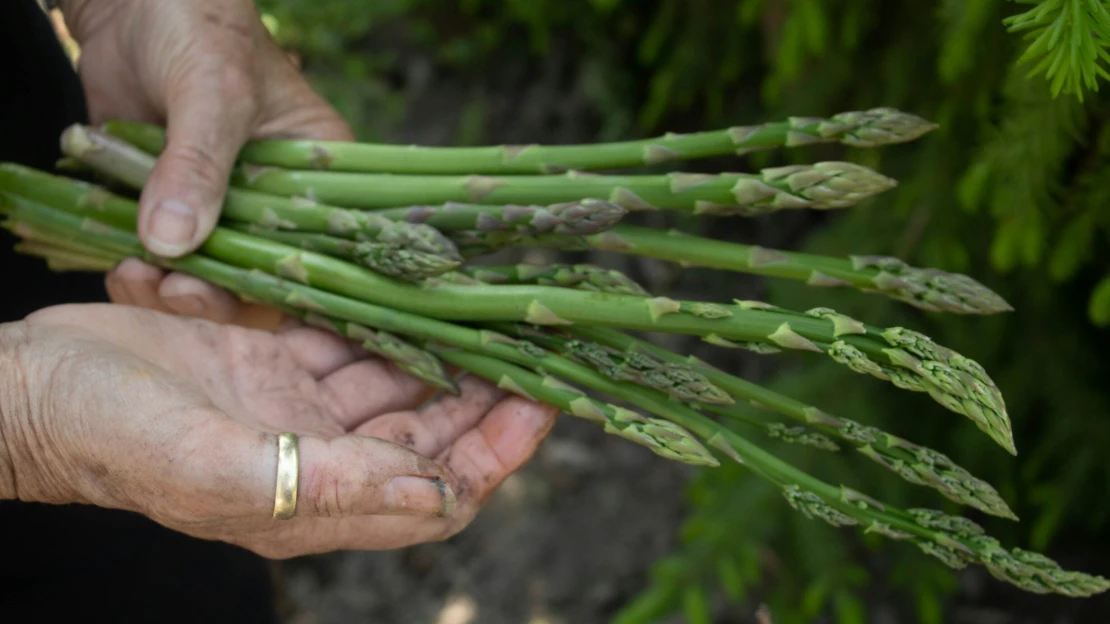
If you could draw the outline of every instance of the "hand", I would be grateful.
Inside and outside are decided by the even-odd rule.
[[[248,139],[274,136],[348,141],[355,139],[347,124],[308,84],[268,34],[251,0],[190,0],[182,2],[155,0],[64,0],[59,4],[71,33],[81,46],[79,71],[85,90],[92,123],[119,118],[167,125],[167,145],[140,198],[138,235],[150,252],[167,257],[179,257],[193,251],[206,239],[216,224],[236,155]],[[259,314],[257,309],[242,314]]]
[[[557,410],[507,395],[489,384],[470,377],[461,382],[462,394],[418,407],[430,394],[425,386],[378,360],[366,359],[347,341],[313,329],[297,326],[275,334],[114,305],[78,305],[47,308],[19,323],[0,326],[0,497],[51,503],[84,503],[139,512],[166,526],[197,537],[232,542],[265,556],[280,558],[341,549],[385,549],[445,538],[463,528],[502,481],[529,459],[554,422]],[[276,434],[285,430],[301,433],[298,517],[288,521],[271,520],[276,472]]]

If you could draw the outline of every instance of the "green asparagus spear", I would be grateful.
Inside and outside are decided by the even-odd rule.
[[[607,201],[588,198],[583,200],[543,206],[490,205],[463,204],[452,202],[439,206],[415,206],[377,210],[373,214],[398,221],[427,224],[442,232],[451,232],[461,230],[476,230],[486,232],[508,231],[530,236],[542,234],[581,236],[602,232],[616,224],[627,213],[626,209]]]
[[[461,350],[438,348],[437,353],[446,361],[497,383],[501,388],[528,399],[543,401],[575,416],[602,423],[606,431],[645,446],[660,456],[692,465],[716,466],[720,463],[685,429],[669,421],[648,417],[621,407],[591,399],[582,392],[552,377],[539,375],[499,359]]]
[[[879,256],[853,256],[838,258],[752,246],[700,237],[673,230],[665,232],[637,226],[617,225],[608,231],[575,240],[575,247],[654,258],[677,263],[684,267],[706,267],[804,281],[809,285],[821,287],[854,287],[863,292],[882,294],[926,311],[965,314],[990,314],[1012,311],[1012,307],[998,295],[969,276],[913,267],[896,258]],[[562,237],[548,235],[492,237],[482,232],[468,231],[451,234],[464,257],[473,258],[511,247],[533,247],[565,249],[569,243]]]
[[[241,167],[232,178],[237,186],[279,195],[307,197],[314,200],[352,208],[369,208],[461,202],[493,204],[546,204],[579,201],[585,198],[603,199],[629,210],[677,209],[721,216],[763,214],[782,209],[824,209],[845,208],[894,187],[896,182],[866,167],[846,162],[823,162],[812,165],[800,165],[765,169],[757,174],[744,173],[706,174],[675,173],[655,176],[604,176],[572,172],[562,175],[488,177],[481,175],[450,176],[338,173],[318,171],[296,171],[257,167]]]
[[[883,294],[925,310],[970,314],[989,314],[1012,311],[1012,307],[994,292],[967,276],[930,269],[914,268],[895,258],[876,256],[851,256],[845,259],[771,249],[703,238],[675,231],[664,232],[641,227],[622,225],[587,239],[591,248],[662,259],[688,266],[699,266],[800,280],[815,286],[846,286]]]
[[[365,241],[350,240],[323,234],[273,230],[262,226],[230,222],[224,225],[229,228],[304,249],[351,261],[375,271],[406,281],[418,281],[438,276],[457,268],[458,262],[447,259],[437,253],[433,246],[424,246],[408,237],[408,232],[392,230],[390,226],[385,227],[369,240]]]
[[[353,322],[327,317],[290,306],[278,301],[269,301],[269,305],[281,309],[288,314],[302,319],[309,325],[334,332],[351,340],[366,350],[394,363],[399,369],[435,387],[446,391],[453,395],[459,395],[458,386],[448,373],[439,358],[427,351],[419,348],[387,332],[366,327]]]
[[[455,283],[515,284],[530,284],[576,288],[582,290],[639,296],[650,296],[642,286],[618,271],[587,264],[560,264],[556,263],[543,265],[523,264],[504,266],[476,265],[459,267],[458,272],[466,276],[470,281],[459,281]]]
[[[468,148],[410,146],[276,139],[252,141],[245,146],[239,157],[245,162],[289,168],[376,173],[437,174],[485,173],[489,174],[558,173],[570,170],[594,170],[633,167],[675,161],[746,153],[757,150],[834,142],[856,147],[874,147],[911,141],[938,127],[918,117],[890,108],[876,108],[865,111],[841,113],[828,119],[793,117],[784,121],[687,134],[669,134],[648,139],[601,144],[545,146],[541,145],[495,146]],[[161,128],[128,122],[108,122],[104,127],[106,131],[157,154],[163,148],[165,139]]]

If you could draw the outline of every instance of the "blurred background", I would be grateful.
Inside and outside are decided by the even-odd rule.
[[[656,226],[678,226],[718,238],[836,255],[883,254],[976,277],[1008,298],[1017,312],[990,318],[931,315],[875,297],[641,260],[618,265],[603,254],[566,256],[622,269],[659,294],[721,301],[751,297],[802,309],[823,305],[879,325],[913,327],[983,363],[1006,395],[1020,455],[1011,458],[962,420],[923,397],[864,380],[831,362],[722,353],[699,343],[669,345],[846,415],[937,449],[996,486],[1021,518],[1020,524],[971,514],[1006,545],[1042,550],[1068,567],[1110,575],[1110,393],[1110,262],[1110,128],[1106,98],[1091,89],[1053,94],[1056,86],[1017,60],[1026,45],[1002,20],[1030,7],[1001,0],[944,0],[926,3],[850,0],[257,0],[272,33],[365,141],[450,145],[617,140],[885,106],[897,107],[941,123],[941,129],[914,143],[864,153],[831,146],[697,163],[714,172],[839,158],[866,164],[900,180],[900,187],[848,211],[709,220],[636,214]],[[778,493],[732,464],[701,471],[666,462],[591,425],[564,418],[532,464],[508,482],[469,530],[447,542],[381,554],[339,554],[293,560],[276,567],[285,612],[294,624],[370,622],[447,624],[832,623],[1071,624],[1110,621],[1110,599],[1075,600],[1026,594],[995,581],[981,568],[953,572],[914,548],[831,528],[792,511]],[[899,505],[949,508],[937,497],[857,460],[785,446],[775,450],[828,481],[838,481]],[[1046,1],[1055,7],[1101,4]]]

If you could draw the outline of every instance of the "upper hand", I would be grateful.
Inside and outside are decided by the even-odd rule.
[[[530,458],[554,422],[556,409],[507,395],[493,386],[473,378],[463,379],[461,397],[446,397],[420,408],[430,393],[427,387],[379,360],[366,358],[347,341],[314,329],[295,327],[274,334],[110,304],[49,307],[16,324],[0,325],[0,496],[51,503],[84,503],[139,512],[170,528],[198,537],[232,542],[269,557],[284,557],[341,549],[384,549],[444,538],[463,528],[503,480]],[[276,472],[276,434],[287,430],[301,434],[298,516],[290,521],[271,520]]]
[[[252,138],[281,137],[349,141],[355,139],[349,127],[328,103],[316,94],[267,32],[251,0],[192,0],[177,2],[154,0],[63,0],[60,4],[69,29],[82,48],[79,66],[92,124],[119,118],[167,125],[167,145],[140,197],[138,233],[145,246],[156,255],[175,258],[192,252],[209,236],[218,220],[232,167],[244,143]],[[195,310],[174,308],[174,300],[150,307],[194,314]],[[177,283],[189,291],[203,288],[190,277]],[[235,315],[254,308],[226,299]],[[115,280],[126,282],[131,278],[125,274]],[[131,289],[142,289],[148,285],[134,284]]]

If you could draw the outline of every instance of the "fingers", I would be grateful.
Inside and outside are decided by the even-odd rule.
[[[376,358],[358,360],[346,365],[320,380],[320,388],[326,404],[337,420],[347,430],[354,429],[367,420],[384,413],[400,410],[408,410],[419,406],[430,394],[428,385],[414,377],[401,371],[389,362]]]
[[[354,430],[357,435],[371,436],[393,441],[426,456],[435,457],[476,425],[506,394],[484,380],[471,376],[460,381],[460,396],[446,396],[419,411],[403,411],[390,413],[371,419]]]
[[[138,228],[140,239],[151,252],[166,257],[179,257],[195,250],[211,232],[219,216],[231,171],[239,151],[251,133],[258,107],[255,78],[251,73],[251,60],[236,56],[198,52],[196,61],[167,93],[167,142],[141,195]]]
[[[433,461],[402,447],[379,439],[351,436],[346,436],[326,441],[316,438],[303,438],[300,445],[301,468],[297,516],[302,517],[330,518],[369,515],[402,515],[445,516],[452,514],[456,505],[455,494],[443,477],[442,469]]]
[[[429,459],[397,445],[379,439],[348,436],[328,440],[302,435],[298,442],[299,452],[296,518],[301,520],[317,518],[342,518],[371,515],[411,515],[441,517],[451,514],[457,504],[453,490],[444,479],[442,468]],[[177,501],[160,501],[170,505],[178,521],[203,523],[250,518],[267,521],[273,512],[278,463],[276,435],[261,433],[209,411],[204,418],[197,418],[184,441],[170,448],[181,452],[182,457],[168,457],[163,481],[175,484],[172,491]]]
[[[181,273],[171,273],[162,280],[158,287],[157,296],[174,312],[181,315],[202,318],[220,323],[230,323],[235,317],[240,306],[239,300],[219,287]]]
[[[349,340],[334,334],[298,323],[298,319],[291,317],[292,321],[280,331],[280,337],[284,341],[295,361],[316,379],[321,379],[350,363],[366,357],[366,353]]]
[[[506,478],[529,461],[553,426],[559,413],[557,408],[512,396],[495,405],[478,427],[467,432],[437,458],[437,462],[444,466],[457,497],[457,508],[448,520],[446,537],[464,528],[474,517],[482,505],[497,489]]]
[[[123,261],[114,269],[106,275],[105,284],[110,299],[115,303],[165,312],[170,310],[158,295],[158,289],[165,275],[161,269],[132,258]]]
[[[268,330],[275,329],[281,321],[282,313],[267,307],[245,303],[219,287],[185,274],[173,273],[166,275],[165,271],[134,258],[128,258],[106,275],[106,287],[111,300],[116,303],[209,320],[214,322]]]

